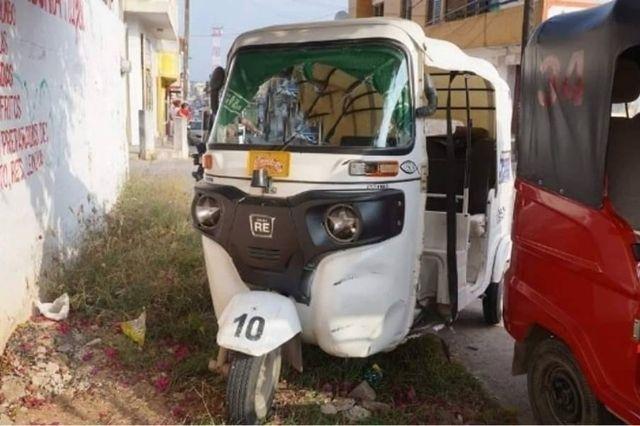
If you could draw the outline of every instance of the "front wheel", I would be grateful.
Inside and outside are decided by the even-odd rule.
[[[538,344],[531,356],[531,360],[528,371],[527,380],[530,403],[536,421],[541,424],[600,424],[607,421],[606,409],[598,401],[588,385],[568,347],[556,339],[548,339]]]
[[[282,360],[280,347],[262,356],[256,357],[238,353],[233,354],[230,369],[227,387],[227,401],[229,422],[233,424],[254,424],[265,421],[271,410],[274,396],[280,376]]]
[[[502,317],[503,299],[502,301],[503,286],[503,282],[492,282],[487,288],[482,299],[484,322],[489,325],[495,325],[501,322]]]

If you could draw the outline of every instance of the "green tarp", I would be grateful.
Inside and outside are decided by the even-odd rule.
[[[292,50],[267,48],[239,53],[236,58],[226,94],[220,111],[219,124],[224,125],[230,124],[252,100],[263,83],[272,77],[292,67],[302,67],[307,78],[311,77],[313,66],[319,64],[337,68],[359,80],[367,79],[377,92],[382,94],[386,93],[404,60],[404,55],[399,50],[387,45],[369,44],[362,46],[357,46],[298,49]],[[400,114],[406,120],[406,111]],[[403,98],[409,98],[404,94]]]

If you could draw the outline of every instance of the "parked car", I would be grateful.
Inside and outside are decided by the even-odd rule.
[[[412,337],[433,331],[433,326],[454,321],[459,311],[484,294],[485,320],[492,325],[501,320],[501,283],[509,256],[513,181],[510,148],[511,101],[508,87],[491,63],[468,56],[451,43],[425,37],[421,26],[408,20],[374,18],[274,27],[241,35],[230,50],[228,75],[207,152],[202,159],[204,177],[196,186],[192,209],[194,224],[202,236],[207,272],[218,323],[217,341],[221,349],[218,365],[230,362],[227,399],[231,423],[253,423],[267,417],[279,379],[283,357],[297,369],[302,369],[301,339],[337,357],[364,357],[392,349]]]
[[[609,421],[605,408],[630,424],[640,424],[640,115],[633,116],[629,106],[640,98],[640,5],[637,0],[619,0],[588,10],[554,17],[539,26],[526,48],[522,86],[522,121],[518,144],[518,164],[511,264],[506,280],[504,321],[508,331],[516,339],[513,366],[514,374],[527,374],[530,403],[536,420],[543,424],[591,424]]]
[[[189,145],[194,145],[204,142],[205,132],[203,122],[199,120],[194,120],[189,123],[188,128],[188,141]]]

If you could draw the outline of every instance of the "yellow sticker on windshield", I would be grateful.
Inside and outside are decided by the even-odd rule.
[[[278,178],[279,177],[289,177],[290,156],[290,152],[282,151],[249,151],[247,170],[250,176],[254,170],[265,169],[268,171],[269,176]]]

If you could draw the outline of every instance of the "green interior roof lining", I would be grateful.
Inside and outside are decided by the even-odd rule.
[[[253,51],[240,52],[236,57],[226,94],[220,112],[220,124],[225,125],[231,123],[253,99],[259,88],[265,81],[285,70],[295,66],[302,66],[307,77],[311,77],[311,71],[314,64],[324,64],[338,69],[350,75],[359,80],[368,79],[374,88],[381,94],[385,94],[404,59],[402,51],[387,45],[373,44],[367,44],[362,46],[330,47],[319,49],[312,48],[289,50],[265,48]]]

